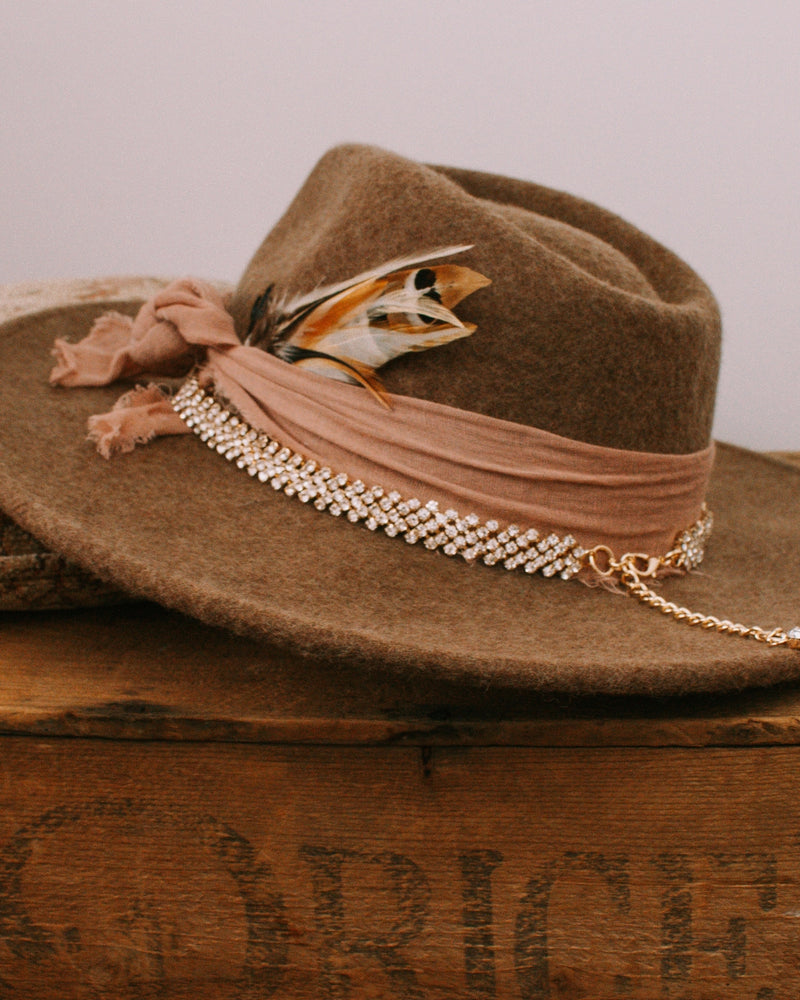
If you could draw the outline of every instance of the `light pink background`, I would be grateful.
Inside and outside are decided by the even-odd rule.
[[[324,149],[344,139],[378,143],[410,157],[515,175],[578,193],[617,211],[680,253],[707,279],[722,304],[726,336],[716,435],[756,448],[800,449],[800,311],[798,297],[800,250],[800,4],[795,0],[601,0],[597,2],[498,0],[226,0],[137,0],[52,2],[0,0],[0,283],[50,277],[135,273],[235,278]]]

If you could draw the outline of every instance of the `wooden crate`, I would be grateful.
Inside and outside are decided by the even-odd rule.
[[[405,680],[330,667],[282,655],[146,604],[93,611],[4,615],[0,637],[0,998],[284,998],[294,1000],[493,998],[660,998],[786,1000],[800,996],[800,686],[682,699],[551,699],[422,679]]]

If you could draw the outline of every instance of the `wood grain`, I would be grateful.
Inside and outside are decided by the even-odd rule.
[[[713,695],[665,699],[627,698],[547,698],[506,689],[433,680],[425,676],[404,678],[301,659],[230,635],[148,604],[117,608],[5,615],[0,649],[0,732],[111,738],[342,744],[373,743],[575,746],[632,746],[793,744],[800,741],[800,685],[776,687],[724,696]]]
[[[800,878],[798,774],[800,748],[612,749],[470,748],[262,747],[7,738],[0,766],[0,985],[14,998],[154,997],[407,998],[479,997],[484,998],[788,998],[800,995]]]

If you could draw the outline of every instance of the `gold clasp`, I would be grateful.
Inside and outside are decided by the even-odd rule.
[[[642,578],[654,578],[662,564],[662,559],[642,553],[627,552],[618,561],[611,550],[607,545],[597,545],[587,553],[587,563],[601,577],[608,578],[618,573],[623,581],[626,576],[630,579],[637,581]]]
[[[638,579],[643,578],[654,578],[662,564],[662,558],[651,556],[641,553],[627,553],[620,559],[620,568],[622,573],[629,573]]]

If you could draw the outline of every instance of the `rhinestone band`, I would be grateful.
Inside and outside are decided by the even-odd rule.
[[[275,489],[337,517],[342,516],[373,531],[381,530],[391,537],[401,536],[408,544],[420,543],[428,549],[490,565],[500,564],[505,568],[569,580],[588,565],[587,558],[593,553],[582,548],[572,536],[551,533],[543,537],[533,528],[523,529],[513,524],[502,527],[495,519],[482,522],[474,512],[463,517],[452,508],[441,512],[437,502],[408,498],[379,486],[370,486],[318,464],[254,428],[224,407],[192,377],[184,384],[171,401],[176,413],[202,441],[252,476]],[[702,561],[705,542],[710,532],[711,515],[704,511],[703,517],[677,537],[670,562],[672,567],[690,569]]]
[[[773,646],[785,645],[800,651],[800,628],[766,630],[696,613],[664,599],[643,581],[655,578],[661,570],[690,571],[701,563],[714,519],[704,504],[699,520],[678,534],[671,550],[664,556],[652,557],[639,553],[627,553],[618,558],[602,543],[586,551],[571,535],[541,537],[535,529],[524,530],[514,524],[501,527],[495,519],[482,522],[475,513],[462,517],[453,509],[441,512],[436,501],[423,502],[377,486],[367,487],[364,483],[322,466],[285,446],[229,411],[191,377],[170,401],[175,411],[191,430],[216,451],[263,483],[316,508],[391,536],[401,536],[409,544],[421,543],[428,549],[482,563],[568,580],[584,569],[606,579],[613,578],[640,601],[688,624],[749,638]]]

